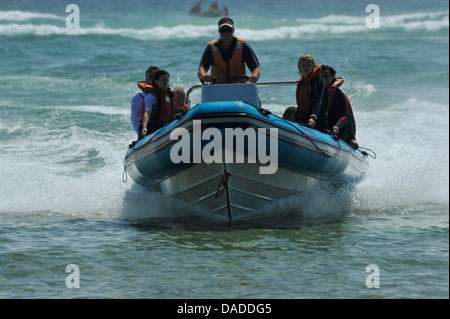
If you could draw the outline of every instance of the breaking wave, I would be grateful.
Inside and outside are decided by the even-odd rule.
[[[0,21],[26,21],[34,19],[48,19],[61,20],[65,20],[65,17],[59,16],[52,14],[43,13],[35,12],[31,12],[15,10],[11,10],[13,11],[0,11]]]
[[[25,35],[29,34],[38,36],[61,35],[72,36],[95,35],[114,35],[144,40],[187,39],[216,36],[217,32],[215,25],[203,25],[185,24],[173,26],[159,25],[143,29],[129,28],[110,28],[104,22],[89,26],[82,26],[77,29],[67,28],[64,23],[54,24],[54,20],[65,20],[65,18],[57,15],[30,12],[10,11],[0,11],[0,35]],[[374,31],[366,27],[366,16],[329,15],[321,18],[313,19],[298,19],[293,22],[268,21],[263,28],[251,28],[244,26],[236,30],[236,35],[254,41],[293,39],[300,39],[318,35],[335,36],[353,34],[361,34]],[[395,30],[406,32],[437,32],[449,29],[449,11],[443,12],[417,13],[380,17],[380,32]],[[29,21],[36,18],[52,20],[44,24],[34,24]]]

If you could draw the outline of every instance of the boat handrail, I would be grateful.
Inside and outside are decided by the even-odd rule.
[[[276,86],[293,85],[297,85],[298,83],[298,81],[283,81],[281,82],[266,82],[256,83],[258,87]],[[190,94],[194,91],[202,88],[206,85],[196,85],[192,87],[186,92],[186,102],[189,108],[191,108],[191,102],[189,98]]]
[[[186,102],[188,107],[191,108],[190,104],[190,100],[189,98],[190,94],[194,91],[202,88],[204,86],[202,85],[196,85],[192,87],[186,92]]]
[[[296,85],[300,82],[296,81],[285,81],[281,82],[269,82],[255,83],[259,86],[257,87],[274,86],[293,85]]]

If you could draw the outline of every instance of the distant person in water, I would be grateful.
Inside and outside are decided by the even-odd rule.
[[[190,11],[189,15],[197,15],[201,13],[201,6],[199,2],[195,2],[197,3],[194,3]]]
[[[209,42],[204,52],[200,62],[197,75],[202,82],[207,82],[219,84],[245,82],[247,82],[246,75],[246,65],[252,73],[248,78],[249,83],[256,83],[260,76],[260,71],[259,62],[251,47],[247,44],[245,40],[234,36],[235,29],[234,22],[231,18],[225,17],[219,20],[218,25],[219,38]],[[211,66],[211,75],[206,74]]]
[[[327,65],[322,65],[321,76],[324,80],[327,86],[328,90],[327,119],[328,123],[326,127],[341,139],[349,144],[355,149],[359,147],[355,137],[356,131],[356,125],[352,108],[348,98],[339,87],[343,84],[344,80],[336,77],[336,70]]]
[[[144,101],[147,94],[143,89],[144,84],[151,85],[154,77],[159,68],[155,66],[150,66],[146,72],[146,81],[139,81],[138,84],[139,89],[132,98],[131,103],[131,113],[130,117],[132,125],[134,129],[139,136],[141,130],[142,122],[144,111]]]
[[[296,94],[297,108],[295,121],[297,122],[306,124],[310,127],[325,133],[327,129],[327,123],[326,110],[328,102],[328,91],[325,81],[320,76],[321,70],[321,66],[316,64],[314,58],[309,55],[303,55],[298,62],[298,70],[301,77],[297,86]]]
[[[210,6],[212,11],[215,12],[213,11],[217,11],[219,10],[219,6],[217,0],[216,2],[215,0],[211,2],[211,6]]]
[[[228,7],[224,4],[222,2],[223,14],[226,16],[228,16],[229,12]]]

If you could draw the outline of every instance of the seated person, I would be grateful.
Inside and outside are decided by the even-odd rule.
[[[347,96],[339,88],[345,80],[336,78],[336,71],[331,67],[327,65],[322,65],[321,77],[322,77],[327,85],[328,91],[327,119],[328,121],[327,128],[335,134],[341,139],[356,149],[359,145],[356,140],[355,136],[356,130],[356,126],[354,117],[350,102]]]
[[[141,129],[142,122],[144,111],[144,101],[147,94],[143,88],[143,86],[151,84],[153,80],[154,76],[159,69],[158,67],[154,66],[150,66],[146,72],[146,81],[139,81],[138,84],[139,90],[136,92],[131,101],[131,112],[130,117],[132,125],[134,129],[139,136]]]
[[[301,76],[300,80],[297,86],[296,95],[297,107],[296,118],[296,122],[303,123],[324,133],[326,132],[327,124],[326,110],[328,102],[328,93],[326,84],[320,76],[321,69],[321,65],[316,65],[313,57],[309,55],[304,55],[299,59],[298,64],[299,73]]]
[[[151,133],[164,126],[173,120],[171,118],[172,104],[171,94],[169,86],[169,78],[170,76],[168,72],[164,70],[159,70],[155,75],[151,86],[148,86],[147,93],[148,93],[145,99],[145,111],[142,122],[140,138],[142,138]]]
[[[176,115],[181,113],[184,114],[188,111],[190,110],[187,105],[186,102],[186,95],[185,90],[181,87],[177,87],[173,89],[172,108],[172,115],[173,113],[172,120],[174,120],[176,116]]]
[[[297,107],[295,106],[290,106],[285,109],[285,110],[282,117],[283,119],[288,120],[292,122],[295,122],[296,112]]]

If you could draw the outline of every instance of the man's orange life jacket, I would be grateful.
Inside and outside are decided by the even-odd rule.
[[[215,44],[219,39],[212,40],[208,44],[213,56],[213,63],[211,66],[211,75],[213,79],[216,79],[216,84],[223,84],[228,83],[229,80],[235,76],[246,75],[246,69],[245,64],[242,57],[245,41],[243,38],[236,37],[237,40],[232,56],[230,60],[226,61],[223,58],[220,50]]]
[[[312,109],[311,93],[312,87],[311,89],[312,81],[315,80],[320,75],[321,71],[321,66],[317,65],[306,79],[302,76],[297,87],[296,93],[297,109],[296,122],[307,123],[311,115]]]

